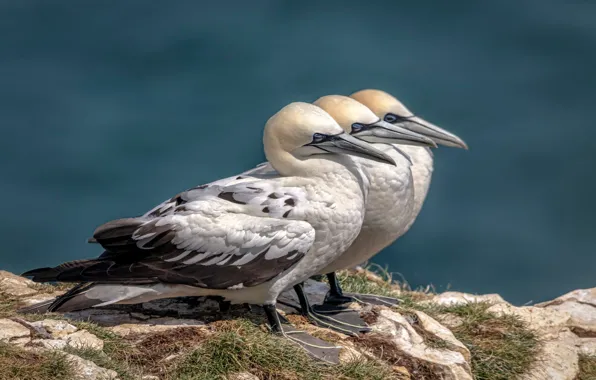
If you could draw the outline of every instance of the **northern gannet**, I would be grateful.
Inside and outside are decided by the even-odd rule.
[[[342,255],[325,269],[330,283],[330,291],[326,300],[331,303],[343,303],[355,300],[378,304],[395,304],[399,301],[393,298],[368,295],[343,293],[335,275],[334,271],[353,267],[369,259],[406,232],[415,221],[421,209],[429,189],[433,168],[433,155],[428,147],[400,145],[398,149],[407,155],[412,164],[410,168],[413,184],[413,201],[411,197],[411,189],[401,187],[408,181],[402,183],[385,180],[393,175],[404,179],[403,171],[400,175],[399,155],[390,148],[383,150],[398,162],[397,167],[387,167],[371,164],[366,166],[377,169],[371,177],[370,196],[367,200],[365,220],[360,234],[348,251]],[[356,92],[349,96],[367,107],[378,117],[384,121],[427,137],[441,145],[468,149],[466,143],[457,136],[434,125],[416,116],[394,97],[382,91],[369,89]],[[338,121],[340,110],[334,110],[322,106]]]
[[[37,282],[57,281],[61,282],[100,283],[79,287],[60,302],[58,311],[67,311],[82,306],[75,301],[84,302],[96,297],[94,307],[118,303],[136,303],[165,297],[214,295],[223,297],[233,303],[262,304],[273,331],[285,335],[275,306],[277,298],[281,292],[305,280],[333,261],[349,247],[359,233],[364,214],[365,179],[351,156],[358,156],[395,165],[390,156],[349,135],[325,112],[318,107],[308,103],[292,103],[270,118],[265,127],[263,141],[266,158],[281,176],[268,179],[255,179],[230,185],[200,186],[178,194],[141,217],[111,221],[97,228],[93,237],[106,251],[96,259],[71,261],[52,268],[40,268],[23,273]],[[75,297],[82,292],[93,292],[85,297]]]

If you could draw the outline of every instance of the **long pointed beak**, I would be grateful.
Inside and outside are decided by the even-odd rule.
[[[462,148],[467,150],[468,148],[467,144],[459,137],[443,129],[416,116],[412,116],[398,121],[393,125],[398,125],[411,131],[427,137],[431,139],[438,144],[453,147]]]
[[[372,146],[366,142],[353,137],[346,133],[342,133],[337,135],[328,136],[325,140],[308,144],[328,152],[345,154],[359,157],[379,162],[386,163],[395,166],[396,164],[394,160],[388,155]]]
[[[437,147],[436,143],[431,139],[420,134],[411,131],[398,125],[394,125],[381,120],[375,123],[367,125],[361,131],[351,133],[352,136],[370,143],[375,143],[396,144],[422,146]]]

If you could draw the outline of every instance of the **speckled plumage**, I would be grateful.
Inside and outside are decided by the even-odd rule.
[[[99,227],[93,236],[107,251],[96,259],[79,261],[74,264],[34,270],[26,274],[34,279],[102,283],[85,289],[84,294],[70,295],[74,301],[69,306],[62,302],[63,310],[81,305],[90,306],[89,297],[96,297],[96,304],[127,303],[143,302],[158,298],[194,295],[218,295],[237,303],[274,304],[280,293],[316,273],[348,248],[359,233],[364,215],[364,197],[368,183],[351,157],[341,154],[320,154],[299,159],[292,154],[309,154],[313,133],[325,133],[333,136],[345,134],[330,116],[315,106],[300,104],[296,112],[282,118],[285,108],[267,123],[264,140],[267,156],[281,171],[296,173],[285,176],[257,175],[232,177],[194,188],[176,195],[139,217],[114,221]],[[388,157],[368,146],[345,136],[379,157]]]

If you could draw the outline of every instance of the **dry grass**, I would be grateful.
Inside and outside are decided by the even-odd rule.
[[[346,292],[365,294],[373,294],[403,299],[404,298],[420,301],[418,300],[428,299],[430,294],[434,293],[434,288],[430,286],[413,290],[407,282],[402,277],[399,282],[394,279],[394,274],[388,271],[387,269],[375,264],[370,264],[364,269],[360,269],[344,270],[337,272],[337,277],[340,282],[342,289]]]
[[[365,349],[376,357],[393,366],[404,367],[408,370],[413,379],[420,380],[432,380],[441,378],[441,371],[429,363],[414,360],[406,355],[392,342],[390,338],[374,333],[370,333],[365,336],[350,338],[356,345]]]
[[[37,283],[29,284],[28,287],[42,293],[48,293],[50,294],[56,292],[65,292],[71,289],[75,284],[71,283],[65,283],[57,282],[55,283]]]
[[[396,309],[408,318],[411,324],[431,348],[446,348],[446,342],[424,332],[417,323],[417,319],[411,310],[421,310],[440,322],[447,314],[456,317],[463,322],[451,329],[456,338],[468,347],[472,356],[472,371],[476,380],[513,380],[530,370],[539,350],[540,346],[537,336],[519,317],[511,315],[498,316],[486,310],[492,305],[488,303],[470,303],[462,305],[446,307],[430,303],[420,303],[421,300],[428,300],[433,292],[432,287],[412,291],[406,281],[397,284],[388,272],[380,267],[366,269],[373,270],[378,277],[371,277],[366,271],[341,271],[338,276],[345,291],[351,292],[375,294],[400,298],[402,302]],[[419,363],[399,363],[398,357],[385,353],[395,365],[401,365],[409,369],[413,377],[417,379],[415,372],[422,380],[432,372],[432,368],[420,367]],[[376,344],[394,353],[387,344],[377,340]],[[586,368],[594,364],[589,360],[584,360]],[[363,341],[372,341],[369,334]]]
[[[170,379],[190,380],[201,380],[225,378],[230,374],[240,372],[248,372],[254,374],[260,379],[275,380],[289,379],[311,379],[316,380],[339,379],[343,380],[354,379],[362,380],[367,379],[375,380],[394,379],[394,375],[389,368],[375,361],[365,360],[334,366],[324,365],[313,360],[303,351],[286,340],[275,336],[262,330],[249,321],[243,320],[223,321],[215,326],[216,332],[205,340],[198,349],[187,355],[179,361],[176,368],[171,375]]]
[[[461,319],[461,324],[451,329],[455,337],[468,347],[472,356],[472,370],[476,380],[510,380],[517,379],[531,368],[540,348],[539,340],[535,332],[516,315],[496,315],[486,310],[492,305],[488,303],[469,303],[463,305],[444,307],[441,312],[454,315]]]
[[[5,343],[0,343],[0,380],[69,380],[74,379],[74,371],[64,354],[56,351],[51,351],[40,353],[27,350]]]
[[[0,318],[8,318],[13,316],[16,314],[16,310],[19,306],[19,301],[17,297],[6,294],[7,293],[0,292]]]
[[[579,366],[580,370],[575,380],[596,380],[596,356],[580,355],[579,360]]]

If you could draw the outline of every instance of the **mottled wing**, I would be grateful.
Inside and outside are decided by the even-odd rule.
[[[176,207],[182,204],[201,199],[206,196],[215,194],[220,189],[227,186],[231,186],[247,182],[251,182],[260,179],[269,179],[278,177],[279,175],[268,162],[264,162],[249,170],[239,175],[233,176],[215,181],[207,184],[200,185],[178,194],[158,205],[143,215],[145,217],[151,217],[160,216],[173,213]]]
[[[300,188],[279,186],[278,182],[253,180],[228,186],[215,185],[190,190],[172,199],[174,206],[165,214],[112,221],[98,228],[93,236],[107,251],[91,263],[64,271],[56,275],[56,280],[63,281],[129,282],[135,280],[150,280],[189,284],[208,288],[221,289],[257,285],[270,279],[290,268],[306,254],[314,241],[315,231],[308,222],[289,218],[297,216],[297,206],[306,201],[304,191]]]

